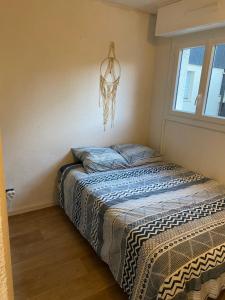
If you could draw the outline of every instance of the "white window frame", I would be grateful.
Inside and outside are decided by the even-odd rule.
[[[225,39],[223,34],[223,37],[202,38],[198,35],[197,37],[181,39],[181,41],[173,41],[171,49],[170,64],[169,68],[168,81],[168,99],[170,99],[166,109],[166,119],[170,120],[169,119],[183,123],[204,128],[213,129],[220,131],[225,132],[225,118],[218,116],[209,116],[205,115],[205,110],[207,102],[208,88],[209,88],[213,59],[215,51],[215,46],[219,44],[225,44]],[[198,100],[196,106],[196,112],[192,113],[175,110],[176,98],[177,87],[179,78],[178,72],[180,65],[181,55],[181,51],[186,48],[199,47],[201,46],[205,47],[205,53],[204,62],[202,68],[202,72],[200,84],[199,89],[199,95]]]
[[[182,45],[175,47],[174,51],[175,57],[174,67],[173,72],[173,76],[171,90],[171,96],[172,102],[171,109],[171,113],[180,114],[178,115],[182,114],[184,116],[192,118],[193,117],[194,119],[196,115],[198,110],[198,102],[196,105],[196,111],[194,112],[190,112],[180,111],[175,109],[176,105],[176,101],[177,93],[179,82],[179,72],[178,74],[181,65],[182,55],[182,50],[189,48],[204,47],[205,47],[205,53],[203,67],[202,65],[201,79],[199,87],[199,96],[201,93],[202,85],[204,68],[206,55],[206,46],[203,44],[198,44],[200,43],[190,45],[190,43],[187,44],[190,46],[185,46],[183,47]]]

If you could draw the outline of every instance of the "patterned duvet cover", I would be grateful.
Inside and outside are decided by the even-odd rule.
[[[59,180],[59,203],[72,222],[80,232],[88,241],[100,257],[107,263],[117,282],[132,300],[168,300],[205,299],[209,296],[216,298],[221,290],[225,288],[225,187],[210,179],[171,163],[159,162],[139,167],[89,174],[85,173],[81,165],[71,165],[63,168]]]

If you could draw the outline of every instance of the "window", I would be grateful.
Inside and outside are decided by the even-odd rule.
[[[171,112],[174,117],[185,117],[187,123],[188,122],[195,123],[202,126],[203,122],[208,123],[205,126],[213,128],[213,126],[221,125],[225,126],[225,38],[221,35],[216,41],[216,38],[200,41],[201,44],[193,47],[188,47],[186,43],[182,45],[177,43],[175,46],[180,48],[174,48],[174,52],[177,63],[173,68],[173,81],[173,101],[171,106],[172,110]],[[188,41],[196,43],[196,40],[191,40]],[[225,133],[225,127],[223,129]]]
[[[209,83],[207,93],[207,98],[205,110],[205,116],[220,117],[225,118],[225,44],[221,44],[216,46],[215,46],[213,50],[213,58],[212,65],[211,69],[209,73],[210,73]]]
[[[202,47],[186,48],[181,50],[180,53],[178,69],[177,82],[174,110],[177,111],[185,112],[194,114],[196,111],[196,100],[198,96],[199,92],[200,85],[201,79],[202,69],[204,61],[205,47],[200,46]]]

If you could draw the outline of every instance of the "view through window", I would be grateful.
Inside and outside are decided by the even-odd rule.
[[[214,51],[212,67],[210,73],[210,78],[209,85],[207,93],[207,100],[205,110],[205,115],[209,116],[224,117],[225,117],[225,44],[223,44],[215,46]]]
[[[196,99],[199,93],[199,90],[201,78],[202,68],[204,60],[205,47],[196,47],[194,48],[187,48],[182,50],[180,54],[180,63],[178,67],[178,78],[177,85],[175,106],[175,110],[180,111],[191,113],[196,113]]]

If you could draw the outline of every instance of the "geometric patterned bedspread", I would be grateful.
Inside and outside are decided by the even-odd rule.
[[[158,162],[140,167],[88,174],[85,173],[81,165],[71,165],[63,169],[59,181],[59,203],[72,222],[89,242],[96,252],[108,265],[112,273],[119,284],[132,300],[169,300],[204,299],[208,293],[213,297],[213,288],[225,289],[225,187],[212,180],[201,175],[187,170],[172,163]],[[211,283],[211,290],[202,288]],[[218,291],[214,291],[217,297]]]

